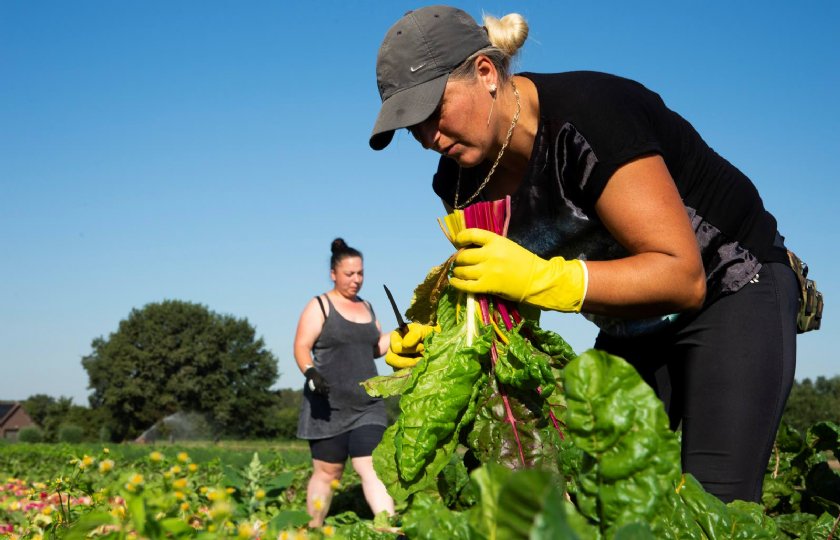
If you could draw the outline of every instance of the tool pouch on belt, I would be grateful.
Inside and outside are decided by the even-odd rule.
[[[808,266],[792,252],[789,250],[787,251],[790,264],[796,275],[800,288],[800,304],[797,319],[797,327],[798,333],[802,333],[820,328],[823,306],[823,296],[817,289],[816,282],[807,278],[808,270]]]

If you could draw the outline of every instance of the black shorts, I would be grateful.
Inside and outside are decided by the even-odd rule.
[[[330,463],[345,463],[348,457],[353,458],[370,456],[381,440],[386,428],[380,425],[364,425],[333,437],[309,441],[312,458]]]

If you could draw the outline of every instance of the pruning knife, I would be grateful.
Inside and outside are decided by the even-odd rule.
[[[384,289],[395,315],[398,325],[398,327],[401,332],[405,332],[407,330],[408,326],[404,320],[399,309],[398,308],[393,296],[387,286],[383,284]]]

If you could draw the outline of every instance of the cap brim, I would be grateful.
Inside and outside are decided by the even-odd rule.
[[[376,121],[369,143],[371,148],[375,150],[382,150],[391,142],[395,130],[415,125],[427,119],[437,108],[443,95],[449,75],[448,73],[439,77],[399,92],[388,98],[383,103]]]

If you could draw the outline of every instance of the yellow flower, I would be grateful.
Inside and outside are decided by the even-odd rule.
[[[126,510],[124,506],[120,505],[116,505],[118,506],[113,506],[110,511],[110,514],[120,519],[124,518],[126,514]]]
[[[43,529],[50,525],[53,521],[51,517],[43,513],[39,513],[31,519],[30,524],[40,529]]]
[[[266,495],[265,491],[262,489],[257,489],[254,495],[255,499],[260,500],[264,499]]]
[[[85,469],[94,463],[94,458],[90,456],[85,454],[82,459],[78,461],[78,466],[79,468],[84,470]]]
[[[238,533],[237,537],[241,539],[248,539],[252,537],[254,533],[253,527],[248,523],[241,523],[238,528]]]
[[[231,487],[229,487],[225,490],[227,494],[233,494],[235,491],[235,489]]]
[[[333,479],[330,483],[330,485],[331,489],[335,490],[339,489],[340,485],[340,481],[337,479]]]
[[[177,500],[181,500],[185,499],[185,495],[183,492],[179,491],[175,491],[174,494],[174,495]]]
[[[222,519],[232,514],[232,508],[229,502],[223,501],[216,501],[213,506],[210,510],[210,514],[211,518],[216,519]]]
[[[109,448],[105,447],[103,449],[103,453],[107,454],[111,453],[110,452]]]
[[[42,509],[42,513],[47,516],[51,514],[53,510],[53,507],[51,506],[46,506]]]
[[[181,467],[177,465],[174,466],[170,468],[170,472],[173,474],[180,474],[182,471]]]
[[[106,473],[110,471],[114,468],[114,461],[110,459],[105,459],[99,463],[99,471],[102,473]]]
[[[154,462],[158,462],[162,461],[164,457],[162,453],[158,451],[154,451],[150,453],[149,458]]]
[[[208,487],[204,486],[202,486],[199,488],[199,492],[203,495],[207,493],[208,491]]]
[[[163,477],[167,479],[171,478],[172,474],[172,472],[170,471],[166,471],[163,473]]]
[[[322,529],[324,536],[331,537],[335,535],[335,529],[333,526],[329,525],[325,525]]]
[[[176,479],[173,483],[173,487],[177,489],[182,489],[186,487],[187,485],[187,479],[185,478],[178,478],[180,479]]]
[[[185,452],[179,452],[177,455],[177,460],[181,462],[186,463],[189,461],[189,457],[187,453]]]
[[[316,496],[313,501],[313,506],[316,511],[321,511],[324,507],[324,501],[322,497],[318,496]]]
[[[288,531],[281,531],[279,535],[278,536],[278,540],[291,540],[291,537]]]
[[[182,511],[186,511],[189,510],[190,506],[189,502],[185,502],[187,501],[180,503],[180,508]]]
[[[194,463],[190,463],[188,466],[188,470],[191,472],[196,472],[198,469],[198,465]]]
[[[135,492],[143,485],[144,481],[144,477],[139,473],[135,473],[130,476],[127,483],[125,485],[125,489],[131,492]]]

